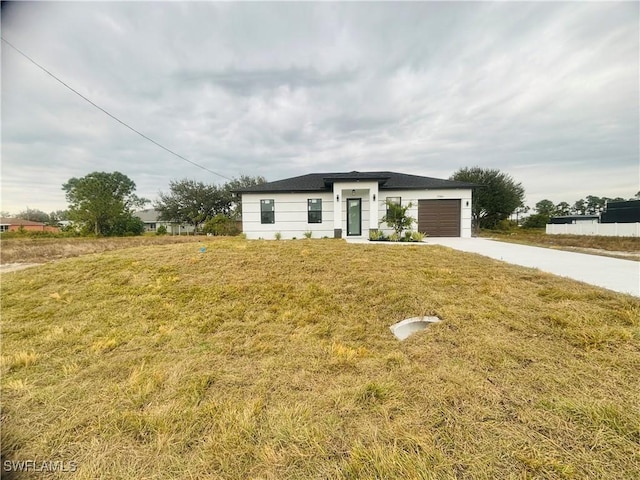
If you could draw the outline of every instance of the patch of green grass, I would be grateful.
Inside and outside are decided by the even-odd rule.
[[[73,258],[2,276],[2,457],[15,460],[34,458],[77,462],[76,478],[380,478],[631,478],[640,477],[640,405],[638,394],[640,354],[640,300],[533,270],[435,246],[395,248],[331,241],[273,242],[210,238],[202,239],[206,254],[192,244],[146,245]],[[389,326],[403,318],[435,314],[443,320],[401,342],[390,333]]]

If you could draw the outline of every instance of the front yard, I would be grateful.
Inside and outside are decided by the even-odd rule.
[[[142,246],[67,259],[2,276],[2,460],[74,461],[77,472],[51,474],[51,478],[238,478],[385,478],[640,478],[640,299],[472,255],[434,246],[393,248],[331,240],[259,241],[202,237],[194,243]],[[387,328],[398,320],[421,315],[437,315],[442,321],[400,343]]]

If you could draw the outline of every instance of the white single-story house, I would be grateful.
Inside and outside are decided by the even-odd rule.
[[[393,232],[382,220],[386,213],[387,200],[405,205],[413,204],[406,214],[416,219],[412,228],[433,237],[471,237],[471,213],[472,191],[474,184],[392,172],[353,172],[346,173],[314,173],[267,183],[238,190],[237,194],[241,195],[243,233],[250,239],[272,239],[279,233],[282,239],[303,238],[306,231],[311,233],[313,238],[369,238],[370,231],[381,230],[387,233]]]
[[[185,224],[178,222],[165,221],[159,219],[159,213],[154,209],[147,209],[135,212],[132,214],[142,220],[145,226],[145,232],[156,232],[159,227],[164,226],[166,229],[168,234],[175,235],[192,234],[194,227],[191,225]]]

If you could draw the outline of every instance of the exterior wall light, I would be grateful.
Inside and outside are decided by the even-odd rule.
[[[376,195],[374,192],[373,197],[373,201],[376,201]]]
[[[469,202],[467,199],[466,203],[466,207],[469,207]]]
[[[340,199],[339,195],[340,194],[336,195],[336,201],[339,201]]]
[[[356,191],[355,189],[354,189],[352,189],[352,195],[354,195],[355,197]]]

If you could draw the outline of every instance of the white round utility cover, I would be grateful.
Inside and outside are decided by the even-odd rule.
[[[415,332],[423,330],[432,323],[440,322],[440,318],[433,316],[427,316],[423,317],[415,317],[409,318],[390,326],[390,329],[395,336],[400,340],[404,340]]]

